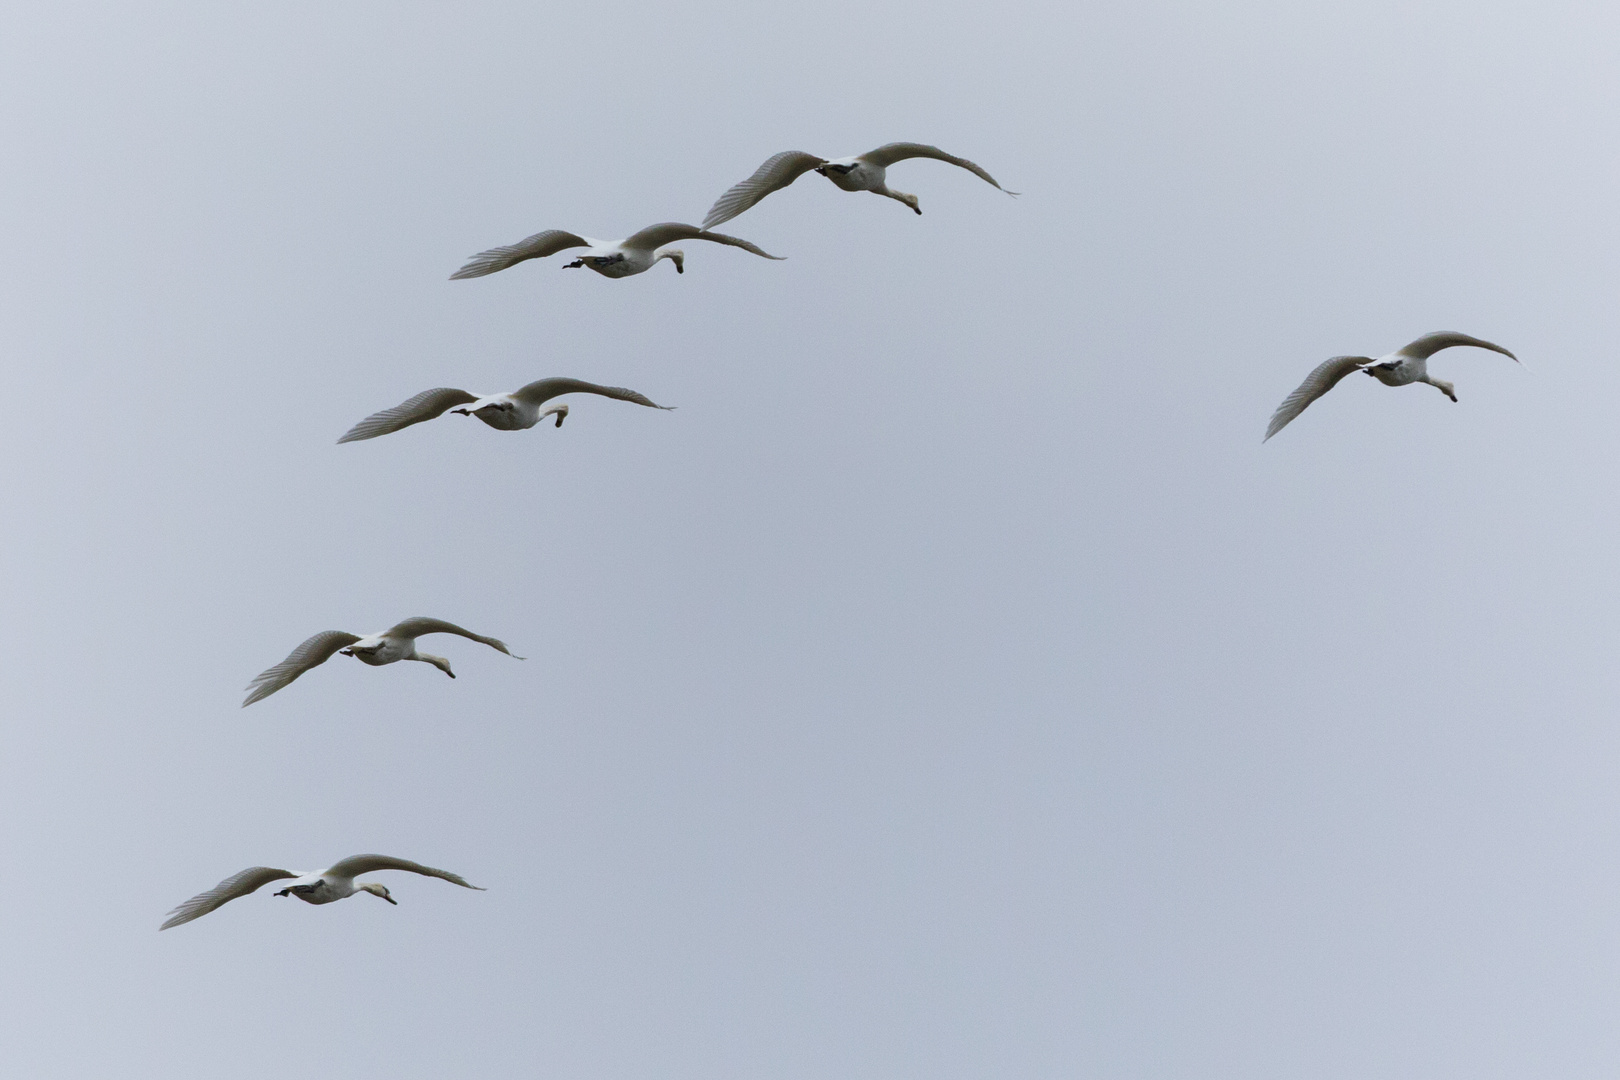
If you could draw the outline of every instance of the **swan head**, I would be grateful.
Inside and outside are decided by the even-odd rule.
[[[1453,383],[1444,380],[1436,379],[1430,380],[1434,386],[1442,391],[1454,403],[1458,401]]]
[[[569,405],[561,403],[547,406],[541,413],[537,421],[542,421],[548,416],[555,415],[555,427],[560,428],[569,411]]]
[[[918,215],[922,215],[917,195],[897,192],[896,197],[911,209]]]
[[[379,883],[365,882],[356,884],[356,890],[366,892],[385,900],[390,903],[397,906],[397,901],[393,900],[388,889]]]
[[[665,251],[659,253],[653,262],[666,258],[672,261],[678,273],[684,273],[684,252],[679,249],[674,249]]]

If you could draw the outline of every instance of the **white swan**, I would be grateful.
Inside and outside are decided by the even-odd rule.
[[[371,439],[435,418],[452,409],[456,413],[476,417],[497,430],[523,430],[535,426],[548,416],[556,415],[555,425],[560,428],[570,409],[566,403],[557,403],[541,408],[552,399],[568,393],[590,393],[667,411],[673,408],[658,405],[643,395],[627,388],[603,386],[571,378],[547,378],[530,383],[513,392],[479,396],[460,389],[442,387],[425,391],[392,408],[375,413],[357,423],[339,440],[339,444]]]
[[[386,886],[372,882],[354,882],[356,876],[383,870],[401,870],[442,879],[465,888],[486,891],[469,883],[459,875],[406,860],[375,854],[361,854],[344,859],[327,869],[307,873],[260,866],[246,869],[222,881],[215,887],[177,906],[161,926],[160,931],[191,921],[213,911],[229,901],[248,895],[270,882],[290,878],[295,880],[274,895],[283,896],[292,895],[311,904],[325,904],[349,897],[359,892],[366,892],[397,905]]]
[[[705,217],[702,227],[709,229],[739,215],[773,192],[791,185],[799,176],[813,169],[847,192],[868,191],[900,201],[921,215],[918,196],[889,189],[886,185],[886,168],[899,161],[919,157],[941,160],[968,170],[998,189],[1005,191],[989,173],[974,162],[947,153],[932,145],[898,142],[888,144],[858,156],[829,160],[802,151],[786,151],[769,158],[747,179],[736,184],[718,199]]]
[[[415,638],[432,633],[453,633],[487,645],[516,659],[525,659],[512,654],[504,643],[494,638],[482,636],[450,623],[433,618],[417,617],[404,620],[390,629],[363,637],[342,631],[329,630],[313,635],[293,650],[285,660],[261,673],[246,687],[250,691],[242,707],[253,704],[289,685],[305,672],[325,662],[336,653],[351,656],[370,666],[381,666],[404,660],[412,660],[430,663],[452,678],[454,674],[446,658],[416,652]]]
[[[687,224],[666,222],[648,227],[622,240],[598,240],[559,230],[549,230],[535,234],[515,244],[490,249],[474,256],[459,270],[450,276],[452,280],[480,277],[500,271],[529,259],[545,257],[569,248],[586,247],[591,250],[563,268],[587,267],[609,278],[621,278],[645,272],[662,259],[670,258],[679,273],[684,273],[684,254],[681,250],[656,251],[661,247],[679,240],[700,239],[737,247],[768,259],[783,261],[745,240],[723,234],[710,233]]]
[[[1379,358],[1352,356],[1334,357],[1322,363],[1310,373],[1302,384],[1281,403],[1270,420],[1263,442],[1276,434],[1314,401],[1325,394],[1349,373],[1360,369],[1389,387],[1421,382],[1436,387],[1454,402],[1458,401],[1453,383],[1430,377],[1427,372],[1427,359],[1437,351],[1454,346],[1471,346],[1496,352],[1518,361],[1514,354],[1495,344],[1457,332],[1435,332],[1426,335],[1394,352]]]

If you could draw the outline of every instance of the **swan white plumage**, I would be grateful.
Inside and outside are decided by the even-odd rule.
[[[229,901],[251,894],[268,883],[289,878],[294,880],[274,895],[295,896],[308,903],[320,905],[346,898],[360,892],[368,892],[397,906],[386,886],[373,882],[354,882],[357,876],[384,870],[400,870],[442,879],[468,889],[487,891],[471,884],[456,874],[399,858],[373,854],[361,854],[344,859],[325,870],[304,872],[259,866],[248,868],[222,881],[213,888],[177,906],[161,926],[160,931],[194,920],[213,911]]]
[[[407,619],[384,631],[366,636],[332,630],[315,634],[302,643],[282,662],[266,670],[251,681],[243,707],[253,704],[289,685],[304,673],[325,662],[338,652],[372,666],[381,666],[404,660],[413,660],[432,664],[452,678],[456,678],[446,658],[416,652],[416,637],[433,633],[452,633],[482,643],[516,659],[525,659],[516,656],[498,639],[482,636],[450,623],[432,618],[416,617]]]
[[[556,415],[555,426],[560,427],[570,408],[564,403],[545,404],[555,398],[569,393],[590,393],[667,411],[673,408],[658,405],[640,393],[626,388],[603,386],[571,378],[547,378],[530,383],[513,392],[488,395],[474,395],[464,390],[442,387],[425,391],[392,408],[375,413],[357,423],[339,440],[339,444],[375,438],[437,417],[448,411],[476,417],[497,430],[521,430],[533,427],[549,416]]]
[[[711,233],[687,224],[668,222],[648,227],[622,240],[598,240],[559,230],[547,230],[533,235],[515,244],[490,249],[474,256],[459,270],[450,276],[452,280],[486,276],[530,259],[546,257],[570,248],[587,247],[587,252],[563,268],[587,267],[609,278],[621,278],[644,272],[663,259],[671,259],[679,273],[684,273],[684,253],[679,250],[658,251],[664,246],[680,240],[700,239],[736,247],[768,259],[783,261],[782,257],[771,255],[746,240],[723,234]]]
[[[739,215],[770,194],[788,186],[806,172],[813,170],[848,192],[868,191],[900,201],[921,215],[918,196],[889,189],[886,184],[886,167],[899,161],[914,158],[933,158],[967,169],[999,190],[1006,191],[988,172],[974,162],[947,153],[932,145],[898,142],[888,144],[858,156],[829,160],[801,151],[786,151],[772,156],[748,178],[736,184],[721,196],[705,216],[703,227],[709,229]]]
[[[1423,383],[1436,387],[1455,403],[1457,399],[1453,383],[1430,377],[1427,371],[1427,359],[1440,350],[1457,346],[1470,346],[1497,352],[1519,362],[1512,352],[1495,344],[1458,332],[1433,332],[1383,357],[1338,356],[1323,362],[1276,409],[1268,425],[1264,441],[1268,440],[1350,373],[1360,369],[1389,387]]]

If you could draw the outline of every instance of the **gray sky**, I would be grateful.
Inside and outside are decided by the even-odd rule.
[[[1616,664],[1617,140],[1620,22],[1610,5],[1489,4],[719,5],[277,5],[274,13],[204,5],[14,5],[0,45],[1,334],[10,408],[0,431],[0,664],[1,1057],[18,1076],[547,1076],[574,1080],[1033,1077],[1611,1077],[1620,1065],[1620,671]],[[446,281],[467,255],[550,226],[615,237],[660,220],[698,221],[714,197],[779,149],[849,155],[895,139],[933,142],[985,165],[1019,200],[935,161],[894,167],[924,215],[808,177],[725,227],[790,261],[687,243],[688,265],[614,282],[536,261],[483,281]],[[454,416],[371,443],[332,445],[353,421],[433,385],[497,391],[552,374],[634,387],[677,412],[582,399],[565,426],[506,435]],[[168,908],[249,864],[313,867],[373,849],[458,870],[488,893],[388,874],[399,908],[360,898],[321,909],[258,895],[159,936]],[[245,712],[240,687],[317,629],[373,630],[422,613],[506,639],[528,662],[441,638],[460,679],[417,664],[372,671],[340,658]],[[1350,380],[1262,447],[1269,412],[1325,356],[1383,353],[1435,328],[1497,340],[1526,362],[1458,349],[1433,361],[1462,399]]]

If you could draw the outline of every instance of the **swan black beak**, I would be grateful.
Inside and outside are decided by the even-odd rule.
[[[578,259],[573,262],[562,265],[564,269],[582,268],[584,264],[584,259]]]

